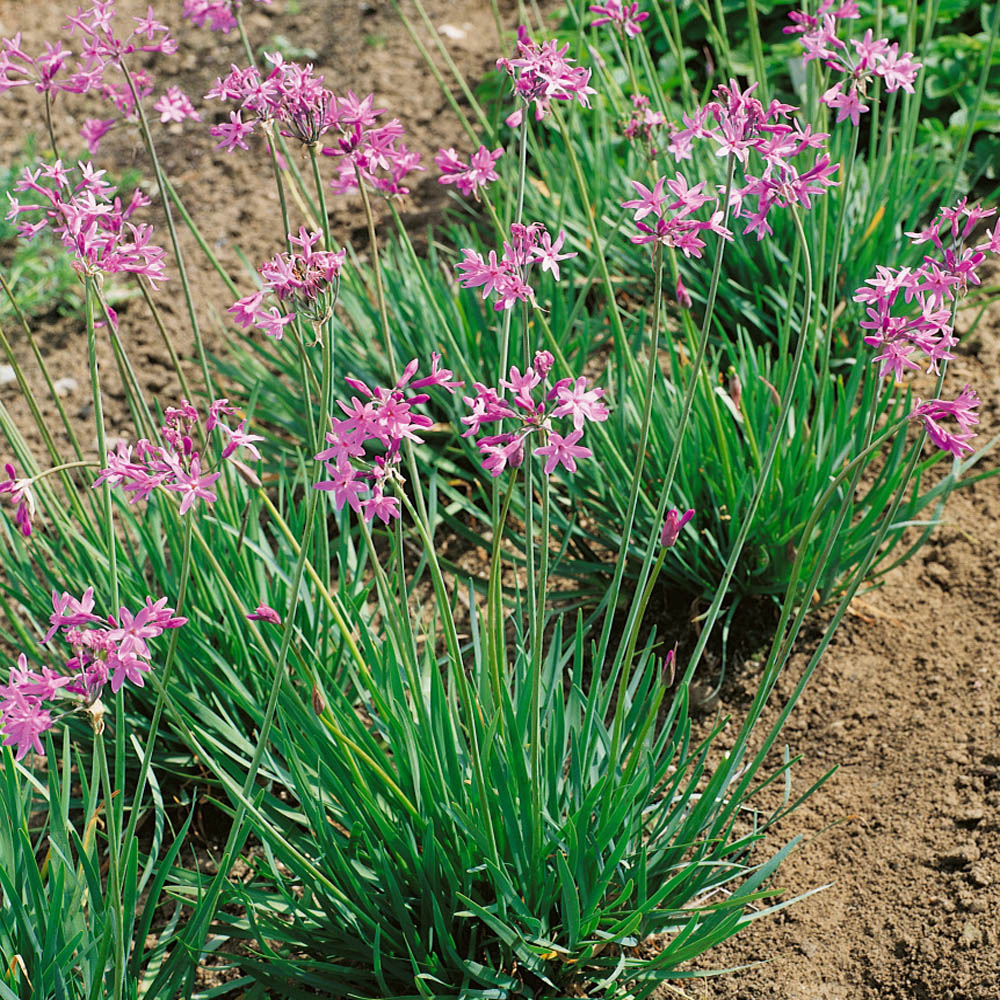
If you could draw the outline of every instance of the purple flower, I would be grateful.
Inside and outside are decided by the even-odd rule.
[[[546,458],[544,469],[545,474],[550,475],[560,463],[571,473],[577,471],[576,458],[581,457],[592,457],[592,450],[577,444],[583,434],[583,429],[576,429],[564,438],[556,432],[550,432],[547,444],[534,449],[534,455]]]
[[[899,53],[898,43],[890,43],[885,39],[875,40],[870,28],[861,40],[850,39],[855,52],[853,58],[845,42],[837,36],[838,22],[860,17],[857,4],[851,0],[835,7],[835,0],[822,0],[815,16],[802,11],[792,12],[789,16],[793,23],[782,30],[789,34],[798,34],[803,48],[803,65],[814,59],[821,59],[826,67],[843,76],[819,97],[822,102],[837,110],[837,123],[850,118],[852,125],[858,128],[861,114],[869,111],[869,106],[863,103],[869,85],[874,78],[880,78],[890,93],[900,89],[910,93],[922,64],[912,59],[913,53]]]
[[[150,200],[137,188],[126,207],[115,195],[114,188],[103,179],[104,170],[95,170],[90,163],[78,162],[75,168],[65,169],[60,161],[33,171],[27,167],[14,187],[18,194],[29,193],[34,200],[26,204],[11,196],[8,220],[15,220],[27,213],[40,218],[33,222],[19,221],[18,231],[22,238],[31,239],[41,230],[49,227],[73,255],[75,268],[83,274],[111,274],[124,272],[145,275],[155,287],[157,281],[166,280],[164,251],[151,243],[152,227],[142,224],[136,225],[130,220],[136,211],[150,204]]]
[[[196,111],[187,95],[177,86],[171,86],[159,99],[153,106],[154,110],[160,113],[160,123],[175,122],[181,122],[187,118],[197,121],[201,120],[200,114]]]
[[[24,480],[16,478],[16,468],[8,462],[4,467],[8,477],[6,481],[0,481],[0,495],[5,494],[9,496],[10,501],[15,507],[15,522],[24,537],[29,537],[32,533],[32,518],[35,512],[34,496],[31,490],[31,480]]]
[[[210,30],[217,31],[227,34],[238,25],[234,13],[242,7],[243,0],[184,0],[183,16],[200,28],[207,24]],[[259,3],[270,4],[273,0],[255,0]]]
[[[536,121],[549,115],[551,100],[576,101],[589,108],[589,95],[596,92],[589,84],[591,71],[585,67],[571,66],[566,56],[570,47],[568,43],[560,48],[554,40],[539,44],[532,40],[525,27],[520,25],[517,34],[517,55],[514,59],[500,58],[497,62],[497,68],[505,71],[513,78],[515,93],[526,106],[534,103]],[[506,124],[512,128],[520,125],[524,110],[523,106],[506,118]]]
[[[660,538],[661,545],[668,548],[674,546],[684,525],[694,517],[694,509],[688,509],[682,515],[677,509],[670,509],[667,514]]]
[[[590,23],[593,28],[607,23],[612,23],[621,27],[625,34],[631,37],[638,37],[641,33],[641,22],[649,18],[648,12],[639,12],[639,6],[637,2],[623,4],[620,0],[609,0],[604,4],[591,4],[588,8],[590,12],[601,15]]]
[[[976,435],[970,428],[979,423],[979,416],[974,411],[980,402],[974,389],[967,384],[955,400],[936,399],[920,402],[910,414],[910,419],[920,419],[923,423],[926,431],[932,442],[940,449],[949,452],[958,458],[974,450],[967,442]],[[950,430],[940,422],[949,418],[957,425],[957,430]]]
[[[518,301],[534,303],[534,292],[528,281],[533,263],[541,263],[542,271],[550,271],[558,281],[560,274],[558,261],[577,256],[576,252],[559,254],[565,240],[565,233],[561,231],[555,242],[541,223],[526,225],[514,223],[511,227],[511,240],[504,243],[502,256],[498,259],[496,251],[490,251],[486,259],[470,248],[462,249],[463,259],[455,266],[461,275],[458,283],[465,288],[483,287],[482,297],[496,296],[494,307],[497,311],[510,308]]]
[[[25,655],[20,655],[6,685],[0,685],[0,729],[3,745],[14,747],[17,759],[22,759],[29,751],[44,752],[39,736],[54,725],[55,719],[45,703],[67,698],[91,713],[94,725],[98,725],[102,710],[99,702],[104,686],[110,681],[113,692],[118,692],[127,680],[138,687],[144,686],[144,675],[152,668],[150,642],[166,630],[183,626],[188,621],[166,606],[166,597],[154,602],[148,596],[144,606],[134,614],[124,607],[120,608],[117,617],[109,615],[105,620],[93,614],[94,590],[89,587],[80,599],[53,592],[52,627],[43,641],[49,642],[59,630],[68,648],[62,672],[43,666],[40,673],[29,669]]]
[[[464,197],[474,196],[478,197],[478,189],[486,187],[498,178],[495,168],[497,161],[504,151],[501,146],[492,151],[481,145],[467,164],[461,160],[453,148],[441,149],[435,157],[435,163],[443,173],[438,180],[441,184],[455,184]]]
[[[281,616],[274,609],[263,603],[259,603],[255,612],[246,615],[247,619],[255,621],[258,620],[265,621],[273,624],[280,625],[282,621]]]
[[[430,400],[426,393],[412,391],[436,386],[452,393],[463,384],[454,380],[452,371],[440,367],[440,355],[433,354],[430,374],[416,379],[418,359],[409,362],[393,388],[371,388],[360,379],[349,377],[345,381],[364,398],[352,397],[350,402],[337,401],[346,419],[331,418],[331,431],[325,433],[327,447],[314,457],[325,463],[328,479],[317,483],[314,488],[332,493],[336,509],[341,511],[346,504],[370,523],[377,517],[384,523],[400,516],[399,499],[386,491],[404,482],[399,469],[403,441],[423,442],[418,432],[433,425],[430,418],[415,411],[415,407]],[[375,441],[386,453],[369,460],[365,447],[367,441]]]
[[[93,484],[94,488],[106,484],[130,494],[130,503],[148,499],[155,490],[160,489],[182,494],[180,513],[185,514],[199,501],[213,503],[218,498],[211,487],[220,476],[219,472],[202,472],[202,454],[195,448],[194,438],[200,417],[198,410],[185,399],[180,407],[167,407],[164,424],[160,429],[161,445],[142,438],[133,447],[121,440],[106,456],[106,463]],[[245,419],[235,430],[223,422],[223,418],[235,412],[224,398],[211,402],[205,426],[206,433],[217,430],[225,442],[218,458],[230,461],[238,471],[250,472],[233,455],[243,447],[258,461],[261,456],[254,443],[265,439],[248,432]]]
[[[542,436],[544,443],[531,454],[546,458],[544,473],[551,474],[560,463],[571,472],[576,470],[576,457],[590,457],[590,450],[578,444],[587,421],[604,422],[610,414],[601,399],[606,391],[602,388],[590,388],[587,378],[564,378],[549,386],[548,379],[554,360],[550,352],[538,352],[532,364],[522,372],[513,366],[507,378],[500,380],[498,389],[475,382],[474,395],[463,398],[471,412],[460,420],[467,428],[462,437],[474,437],[480,434],[484,426],[512,420],[516,429],[482,437],[475,443],[483,458],[482,467],[495,478],[508,468],[522,465],[526,441],[534,435]],[[565,437],[553,429],[553,419],[572,418],[573,431]],[[510,398],[504,397],[504,392],[511,392]]]

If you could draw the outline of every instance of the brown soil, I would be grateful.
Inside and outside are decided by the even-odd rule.
[[[784,865],[776,881],[788,897],[829,884],[823,891],[757,923],[697,963],[702,970],[752,966],[722,978],[680,985],[698,1000],[996,1000],[1000,995],[1000,620],[1000,479],[990,478],[954,494],[931,541],[909,563],[892,571],[881,588],[856,598],[784,730],[779,746],[804,759],[793,769],[793,800],[834,767],[839,770],[807,803],[780,823],[771,850],[799,834],[804,842]],[[949,385],[974,384],[983,400],[980,445],[1000,430],[1000,310],[994,304],[949,370]],[[770,723],[789,696],[817,642],[821,621],[804,636],[763,720]],[[754,694],[757,675],[750,664],[725,692],[720,711],[739,720]]]
[[[997,688],[1000,653],[1000,481],[992,478],[956,495],[931,543],[911,563],[892,572],[882,589],[857,599],[783,734],[791,753],[805,758],[793,771],[796,795],[837,764],[840,770],[807,804],[784,821],[778,832],[785,839],[801,834],[806,841],[782,869],[779,882],[793,895],[830,882],[831,887],[771,919],[762,920],[702,961],[700,969],[766,964],[719,979],[682,984],[686,993],[710,1000],[996,1000],[1000,995],[1000,745]],[[272,9],[251,7],[246,21],[255,46],[282,35],[315,52],[333,90],[375,91],[378,104],[402,120],[427,165],[438,146],[468,144],[388,3],[300,0],[303,13],[292,16],[278,0]],[[259,156],[215,153],[206,128],[191,124],[160,130],[163,158],[183,200],[190,202],[224,264],[240,283],[247,283],[235,247],[257,263],[280,247],[276,198]],[[177,24],[180,53],[151,63],[161,88],[176,79],[197,100],[228,61],[243,62],[237,40],[178,24],[179,0],[159,13]],[[431,19],[466,33],[447,42],[463,71],[475,78],[494,61],[498,46],[489,6],[481,0],[426,0]],[[93,447],[82,322],[48,319],[39,323],[38,336],[54,377],[77,380],[66,404]],[[1000,316],[993,311],[951,370],[952,386],[971,381],[983,396],[983,440],[1000,428]],[[132,300],[120,309],[123,336],[148,388],[167,405],[178,397],[178,387],[141,300]],[[27,49],[38,52],[72,5],[64,0],[0,0],[0,37],[22,30]],[[20,152],[27,126],[42,137],[37,96],[26,88],[1,95],[0,148],[7,157]],[[229,334],[213,310],[229,303],[219,278],[198,264],[194,284],[209,347],[221,352]],[[176,345],[190,365],[192,345],[177,281],[172,280],[156,296]],[[63,150],[82,149],[74,130],[98,107],[61,99],[54,124]],[[134,133],[110,135],[97,161],[146,167]],[[422,226],[440,210],[443,194],[430,177],[418,182],[408,210]],[[364,245],[356,201],[345,198],[330,210],[340,238]],[[750,666],[724,692],[724,708],[738,719],[752,695],[756,678]],[[111,432],[128,431],[124,399],[115,387],[110,356],[101,356],[109,387]],[[775,696],[788,695],[811,649],[807,634]],[[9,385],[0,397],[29,434],[27,410]],[[25,344],[15,336],[16,351],[33,372]],[[199,254],[186,234],[183,249],[193,263]],[[129,15],[146,4],[119,0]],[[501,3],[510,24],[514,3]]]

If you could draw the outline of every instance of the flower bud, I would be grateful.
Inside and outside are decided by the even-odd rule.
[[[667,514],[660,540],[663,546],[669,548],[675,544],[683,527],[693,516],[695,510],[689,509],[681,514],[675,509],[671,509]]]
[[[693,303],[690,294],[683,282],[681,277],[678,275],[676,290],[676,297],[679,304],[684,310],[691,310]]]

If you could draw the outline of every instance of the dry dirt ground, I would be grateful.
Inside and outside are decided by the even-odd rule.
[[[997,697],[1000,656],[1000,479],[989,479],[955,496],[932,540],[911,563],[892,572],[882,588],[857,601],[790,720],[785,736],[791,754],[804,757],[793,773],[798,792],[836,764],[840,770],[807,804],[784,821],[778,833],[805,840],[781,871],[780,882],[792,895],[829,882],[830,887],[773,919],[761,921],[701,962],[702,969],[755,966],[719,979],[683,983],[686,994],[712,1000],[990,1000],[1000,999],[1000,714]],[[400,118],[428,165],[436,148],[467,143],[388,3],[351,0],[298,0],[296,15],[280,0],[270,10],[251,5],[246,22],[254,45],[267,46],[282,35],[314,51],[332,89],[376,92],[377,104]],[[182,198],[197,212],[218,254],[234,276],[241,275],[237,244],[258,263],[280,247],[276,198],[259,156],[216,154],[206,128],[190,124],[160,130],[163,157]],[[180,0],[163,1],[157,13],[179,27],[180,53],[151,63],[162,87],[176,79],[196,98],[231,61],[243,61],[236,39],[194,29],[179,22]],[[451,25],[448,43],[463,70],[474,78],[493,63],[499,50],[488,2],[482,0],[427,0],[434,25]],[[983,440],[1000,429],[1000,313],[987,314],[952,369],[953,386],[970,380],[983,396]],[[47,319],[37,332],[55,377],[73,376],[81,388],[66,401],[72,415],[88,419],[86,362],[81,321]],[[140,302],[128,302],[121,311],[122,332],[150,390],[167,403],[176,398],[178,387]],[[37,52],[70,7],[68,0],[0,0],[0,37],[21,30],[28,48]],[[36,96],[24,89],[1,96],[0,151],[16,156],[29,129],[42,136]],[[157,295],[179,349],[188,358],[192,350],[180,299],[172,281]],[[61,100],[54,125],[63,148],[80,149],[74,130],[97,107]],[[133,134],[110,135],[99,159],[116,164],[146,166]],[[364,245],[356,203],[341,199],[331,207],[340,238]],[[441,209],[442,195],[432,178],[422,179],[408,208],[425,221]],[[754,674],[748,669],[724,690],[722,709],[738,716],[753,694]],[[194,283],[200,304],[228,301],[218,278],[199,266]],[[223,327],[206,306],[201,317],[211,349],[224,349]],[[788,693],[811,648],[807,633],[778,694]],[[126,428],[124,401],[110,379],[112,431]],[[3,402],[28,426],[13,387],[0,388]],[[198,257],[187,236],[183,247],[192,262]],[[121,0],[127,13],[146,5]],[[502,4],[510,25],[514,4]]]

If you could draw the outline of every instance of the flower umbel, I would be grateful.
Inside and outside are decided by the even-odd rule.
[[[404,481],[400,471],[401,449],[404,441],[423,443],[419,432],[433,425],[433,420],[413,409],[431,399],[426,393],[412,391],[437,386],[451,393],[462,386],[451,371],[440,367],[440,355],[433,354],[431,374],[415,379],[419,362],[415,358],[408,364],[394,387],[370,389],[361,379],[350,377],[344,380],[364,398],[352,397],[350,402],[337,401],[346,418],[331,418],[331,429],[326,435],[327,448],[316,455],[316,459],[325,463],[330,479],[318,482],[315,488],[332,493],[337,511],[348,505],[369,523],[377,517],[386,524],[400,516],[400,502],[389,490],[402,487]],[[369,454],[374,448],[382,454]]]
[[[51,628],[43,641],[48,642],[60,631],[70,653],[60,671],[43,666],[40,673],[29,669],[26,656],[21,653],[6,685],[0,685],[0,732],[3,736],[3,745],[15,748],[16,759],[20,760],[31,750],[42,754],[41,734],[54,726],[61,716],[53,717],[51,703],[69,704],[62,714],[75,710],[89,712],[95,725],[100,724],[99,699],[108,682],[116,694],[127,681],[137,687],[144,687],[144,674],[152,669],[152,652],[148,643],[166,631],[186,624],[187,619],[176,616],[163,597],[154,603],[151,597],[135,614],[120,606],[117,616],[109,615],[104,619],[93,614],[94,590],[90,587],[79,600],[68,594],[52,593],[53,613],[50,617]]]
[[[592,452],[580,443],[587,421],[604,422],[610,414],[601,400],[605,393],[604,388],[593,388],[586,377],[560,379],[550,385],[548,377],[555,359],[548,351],[536,353],[533,364],[522,373],[515,367],[511,368],[507,379],[501,379],[497,388],[474,383],[474,395],[463,398],[471,412],[460,421],[468,427],[462,437],[476,437],[485,425],[510,420],[517,425],[515,430],[480,437],[476,444],[483,457],[482,466],[495,478],[508,467],[517,468],[523,463],[525,448],[530,438],[542,439],[532,454],[545,459],[543,472],[550,476],[560,464],[571,473],[577,470],[577,459],[591,457]],[[565,435],[554,428],[553,420],[570,418],[573,430]]]

